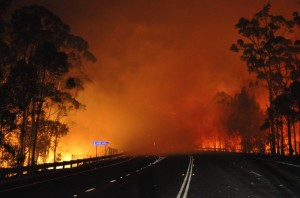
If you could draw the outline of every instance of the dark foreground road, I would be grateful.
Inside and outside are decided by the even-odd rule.
[[[78,172],[56,178],[44,178],[33,183],[28,183],[24,182],[14,187],[12,186],[0,187],[0,197],[56,197],[60,198],[69,197],[134,197],[148,198],[163,197],[198,197],[273,197],[300,197],[300,165],[281,163],[243,154],[203,153],[204,154],[177,155],[162,157],[131,157],[104,167],[94,167],[93,169],[82,172]]]

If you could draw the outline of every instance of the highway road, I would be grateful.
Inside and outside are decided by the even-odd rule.
[[[130,197],[152,198],[159,197],[166,198],[171,197],[175,198],[190,197],[255,197],[300,197],[300,166],[296,164],[285,163],[269,160],[259,157],[240,154],[218,153],[208,153],[164,156],[147,156],[127,157],[123,159],[101,167],[95,166],[91,169],[74,172],[65,175],[61,175],[54,178],[43,178],[36,181],[25,181],[15,186],[7,186],[0,188],[0,197],[56,197],[60,198],[83,197],[107,197],[111,198]]]

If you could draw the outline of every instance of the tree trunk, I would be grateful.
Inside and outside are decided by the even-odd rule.
[[[281,132],[281,155],[284,155],[284,141],[283,126],[283,116],[282,115],[280,116],[281,122],[280,126]]]
[[[31,131],[29,145],[30,145],[29,148],[30,154],[29,152],[30,158],[31,159],[27,161],[31,163],[29,163],[27,164],[32,165],[33,165],[32,162],[33,150],[32,150],[34,142],[34,136],[36,124],[36,112],[35,114],[36,107],[36,103],[34,100],[32,104],[31,115]]]
[[[216,146],[217,142],[216,144],[217,140],[216,139],[218,138],[214,137],[213,145],[214,149],[215,152],[216,150]]]
[[[25,131],[26,123],[27,115],[27,111],[26,108],[23,112],[22,117],[21,132],[20,137],[20,146],[18,162],[18,166],[22,166],[24,165],[25,157],[25,141],[26,129]]]
[[[291,133],[291,129],[290,116],[288,115],[286,116],[287,122],[288,137],[289,152],[290,157],[291,156],[293,155],[293,151],[294,151],[292,147]]]
[[[225,133],[224,136],[224,151],[226,151],[227,153],[228,149],[228,144],[227,146],[228,142],[227,144],[227,137]]]
[[[294,147],[295,155],[297,155],[297,149],[296,136],[295,122],[293,120],[292,126],[293,124],[293,131],[294,143]]]
[[[298,123],[298,153],[300,156],[300,120]],[[299,117],[300,109],[300,103],[298,103],[298,115]]]
[[[44,97],[45,85],[46,71],[47,70],[43,69],[43,75],[41,81],[40,93],[39,94],[37,98],[39,103],[38,104],[37,113],[37,117],[36,121],[35,126],[33,124],[34,129],[33,133],[34,135],[34,139],[32,151],[32,156],[31,165],[35,165],[35,160],[36,156],[35,156],[37,140],[38,132],[39,123],[42,110]]]
[[[298,133],[298,153],[300,156],[300,122],[299,120]]]
[[[219,151],[222,151],[222,138],[220,134],[219,141]]]
[[[56,126],[55,130],[55,134],[54,147],[54,164],[56,161],[56,154],[58,142],[58,131]]]
[[[269,89],[269,96],[270,110],[269,114],[271,131],[271,143],[270,141],[271,153],[272,155],[276,154],[276,142],[275,138],[274,121],[273,104],[273,98],[272,87],[270,84]]]
[[[43,102],[41,100],[40,103],[38,107],[37,114],[37,116],[34,128],[33,135],[34,135],[33,140],[32,154],[31,165],[35,165],[36,163],[36,158],[35,160],[36,156],[35,157],[36,153],[36,147],[37,141],[38,129],[40,118],[41,113],[42,109]]]
[[[28,152],[28,156],[27,165],[30,165],[31,159],[31,151],[29,146]]]
[[[279,126],[279,117],[280,116],[276,115],[277,119],[276,117],[276,130],[277,142],[276,140],[277,144],[277,152],[276,152],[279,156],[280,152],[280,141]]]

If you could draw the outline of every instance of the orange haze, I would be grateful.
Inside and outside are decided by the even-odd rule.
[[[79,100],[87,105],[86,111],[72,112],[68,120],[71,129],[69,135],[61,141],[61,152],[66,153],[95,155],[95,149],[92,145],[92,140],[107,140],[111,142],[110,146],[128,152],[142,153],[167,152],[180,152],[196,149],[201,137],[220,130],[216,124],[215,118],[217,113],[211,105],[212,96],[222,90],[232,95],[248,82],[250,77],[244,63],[240,61],[239,55],[232,52],[228,48],[238,39],[237,30],[233,27],[241,16],[250,17],[265,5],[269,0],[133,0],[79,0],[75,1],[59,0],[15,0],[14,6],[26,5],[33,2],[45,6],[61,17],[63,21],[71,26],[72,33],[83,37],[89,42],[91,50],[97,58],[97,62],[93,64],[86,64],[84,69],[92,81],[87,83],[85,91],[79,93]],[[283,14],[290,17],[293,12],[300,8],[296,0],[271,0],[273,14]],[[258,99],[264,103],[264,96],[261,92]]]

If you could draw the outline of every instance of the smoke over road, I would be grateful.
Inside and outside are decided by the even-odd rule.
[[[73,33],[81,36],[89,42],[91,50],[97,58],[97,62],[93,64],[86,64],[84,70],[91,80],[85,84],[85,90],[79,94],[79,100],[86,104],[86,110],[71,113],[67,121],[70,125],[70,134],[64,139],[61,145],[65,151],[91,153],[95,151],[92,145],[92,140],[107,140],[111,142],[111,146],[126,151],[141,153],[166,152],[179,152],[193,149],[197,147],[201,137],[219,130],[215,120],[218,113],[212,105],[212,97],[220,90],[233,94],[241,88],[250,77],[244,64],[239,60],[238,55],[230,52],[229,48],[237,38],[237,33],[234,27],[240,17],[250,17],[268,1],[226,0],[193,0],[189,1],[177,0],[172,1],[164,0],[141,1],[135,0],[96,1],[44,1],[22,1],[23,4],[32,2],[44,5],[61,17],[64,22],[70,25]],[[288,3],[278,0],[273,2],[272,12],[282,14],[290,15],[298,5],[296,0]]]

